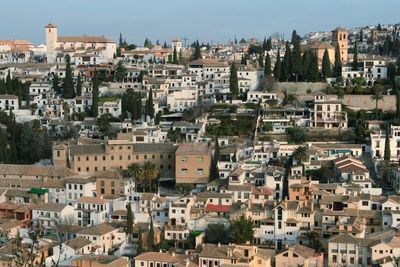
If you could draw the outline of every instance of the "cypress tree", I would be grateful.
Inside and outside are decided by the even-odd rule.
[[[9,68],[6,78],[6,92],[5,92],[6,94],[12,92],[12,82],[10,69]]]
[[[387,124],[386,134],[385,139],[385,143],[384,156],[384,160],[386,161],[390,161],[391,154],[390,147],[390,124]]]
[[[172,63],[175,64],[179,64],[179,62],[177,52],[176,47],[174,47],[173,55],[173,59]]]
[[[150,222],[149,229],[147,237],[147,245],[148,249],[153,250],[154,244],[154,230],[153,221],[151,213],[149,214],[150,216]]]
[[[0,79],[0,94],[6,94],[7,90],[6,84],[4,80],[5,79]]]
[[[341,59],[340,48],[337,46],[336,45],[335,52],[335,67],[334,65],[335,72],[335,76],[337,77],[341,76],[341,72],[342,64]]]
[[[277,58],[275,63],[274,70],[273,69],[274,76],[277,81],[279,81],[281,74],[281,66],[280,53],[280,49],[278,48],[277,54]]]
[[[264,52],[260,53],[259,60],[259,65],[262,69],[264,66],[264,60],[263,53]]]
[[[97,73],[95,69],[94,77],[92,79],[92,87],[93,85],[92,92],[92,106],[91,108],[92,112],[91,112],[93,117],[97,117],[98,115],[98,106],[99,88],[99,81],[97,77]]]
[[[271,60],[269,55],[268,52],[265,59],[264,68],[264,74],[265,76],[270,75],[272,74],[271,67]]]
[[[195,50],[193,55],[193,59],[195,60],[203,58],[202,57],[201,52],[200,45],[198,41],[196,41],[195,44]]]
[[[122,61],[120,60],[117,65],[117,67],[115,73],[115,80],[118,82],[123,82],[123,80],[126,76],[127,69],[126,71],[126,69],[123,65]]]
[[[152,88],[150,88],[149,94],[148,98],[146,102],[146,115],[150,117],[151,119],[154,118],[154,112],[153,95]]]
[[[396,117],[399,118],[400,118],[400,78],[396,78],[395,81],[395,85],[396,101]]]
[[[328,51],[329,50],[325,49],[323,57],[322,66],[322,73],[325,79],[332,76],[331,64]]]
[[[297,83],[299,75],[301,75],[302,71],[302,61],[301,52],[300,41],[300,37],[297,36],[297,38],[295,38],[293,45],[293,50],[291,55],[292,65],[292,70],[295,75],[295,80]]]
[[[136,93],[135,96],[135,106],[133,119],[137,120],[142,118],[142,108],[143,110],[142,103],[142,98],[140,94],[141,93]]]
[[[358,68],[358,52],[357,43],[356,41],[354,47],[353,62],[353,70],[355,70],[355,72]]]
[[[77,96],[81,96],[82,94],[82,80],[81,75],[79,72],[77,79],[77,83],[76,88]]]
[[[286,81],[289,80],[290,77],[292,72],[291,71],[291,51],[289,42],[287,42],[286,45],[284,58],[283,58],[281,66],[281,76],[280,76],[282,81]]]
[[[272,40],[270,36],[267,40],[266,46],[266,50],[269,51],[272,49]]]
[[[233,62],[230,69],[230,91],[233,97],[235,98],[237,97],[239,93],[238,78],[237,74],[237,70],[235,62]]]
[[[139,228],[138,239],[138,244],[137,253],[138,255],[142,253],[143,251],[143,246],[142,233],[140,229]]]
[[[245,55],[242,55],[241,62],[242,65],[247,65],[247,60]]]
[[[310,55],[310,59],[309,75],[309,79],[311,82],[315,82],[319,81],[319,73],[318,62],[318,58],[315,54],[311,52]]]
[[[74,97],[74,90],[73,77],[70,60],[70,56],[68,55],[65,56],[66,64],[66,68],[65,77],[63,83],[63,97],[66,99],[70,99]]]
[[[52,81],[52,86],[53,90],[59,94],[61,94],[61,87],[60,89],[59,82],[60,84],[59,78],[57,74],[54,74]]]
[[[130,203],[128,203],[127,206],[127,222],[126,233],[128,237],[128,240],[131,241],[130,239],[131,239],[133,232],[133,222],[134,224],[133,218],[133,214],[132,209]]]
[[[364,41],[364,37],[363,30],[361,27],[360,34],[360,42],[363,43]]]

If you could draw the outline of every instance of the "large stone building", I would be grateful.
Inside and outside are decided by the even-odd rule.
[[[126,170],[130,164],[135,163],[142,164],[148,161],[153,162],[159,170],[162,177],[172,177],[175,169],[175,151],[179,147],[171,143],[153,144],[142,143],[144,144],[135,144],[130,140],[107,140],[100,143],[94,143],[84,144],[82,143],[66,145],[62,145],[58,144],[53,146],[53,161],[56,166],[62,166],[69,167],[77,172],[81,174],[85,174],[108,170],[116,168]]]
[[[81,55],[82,58],[89,58],[94,55],[103,57],[111,60],[116,52],[116,42],[103,36],[91,36],[87,35],[77,36],[58,36],[58,30],[56,25],[52,24],[45,25],[46,44],[47,56],[47,62],[52,63],[56,62],[58,57],[61,56],[62,57],[64,52],[74,55],[75,53]]]

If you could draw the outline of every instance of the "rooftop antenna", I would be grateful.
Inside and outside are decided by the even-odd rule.
[[[184,42],[184,46],[186,47],[187,46],[187,42],[189,39],[185,36],[182,38]]]

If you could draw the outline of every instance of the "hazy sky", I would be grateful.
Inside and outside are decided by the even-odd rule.
[[[206,42],[224,42],[233,39],[236,33],[238,39],[251,37],[262,38],[276,32],[281,32],[289,36],[292,30],[296,29],[302,35],[310,31],[329,30],[341,25],[346,27],[382,23],[399,23],[400,0],[278,0],[163,0],[9,0],[4,0],[1,10],[0,21],[0,39],[27,39],[37,44],[44,43],[44,32],[43,27],[50,22],[57,24],[59,35],[70,35],[91,34],[104,35],[117,41],[120,31],[127,41],[142,44],[144,39],[148,37],[154,41],[159,41],[169,40],[173,37],[188,37],[190,43],[197,39]]]

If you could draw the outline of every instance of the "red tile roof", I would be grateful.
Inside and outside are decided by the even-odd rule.
[[[232,207],[230,206],[232,205],[220,205],[208,204],[206,207],[206,211],[215,212],[230,212]]]

